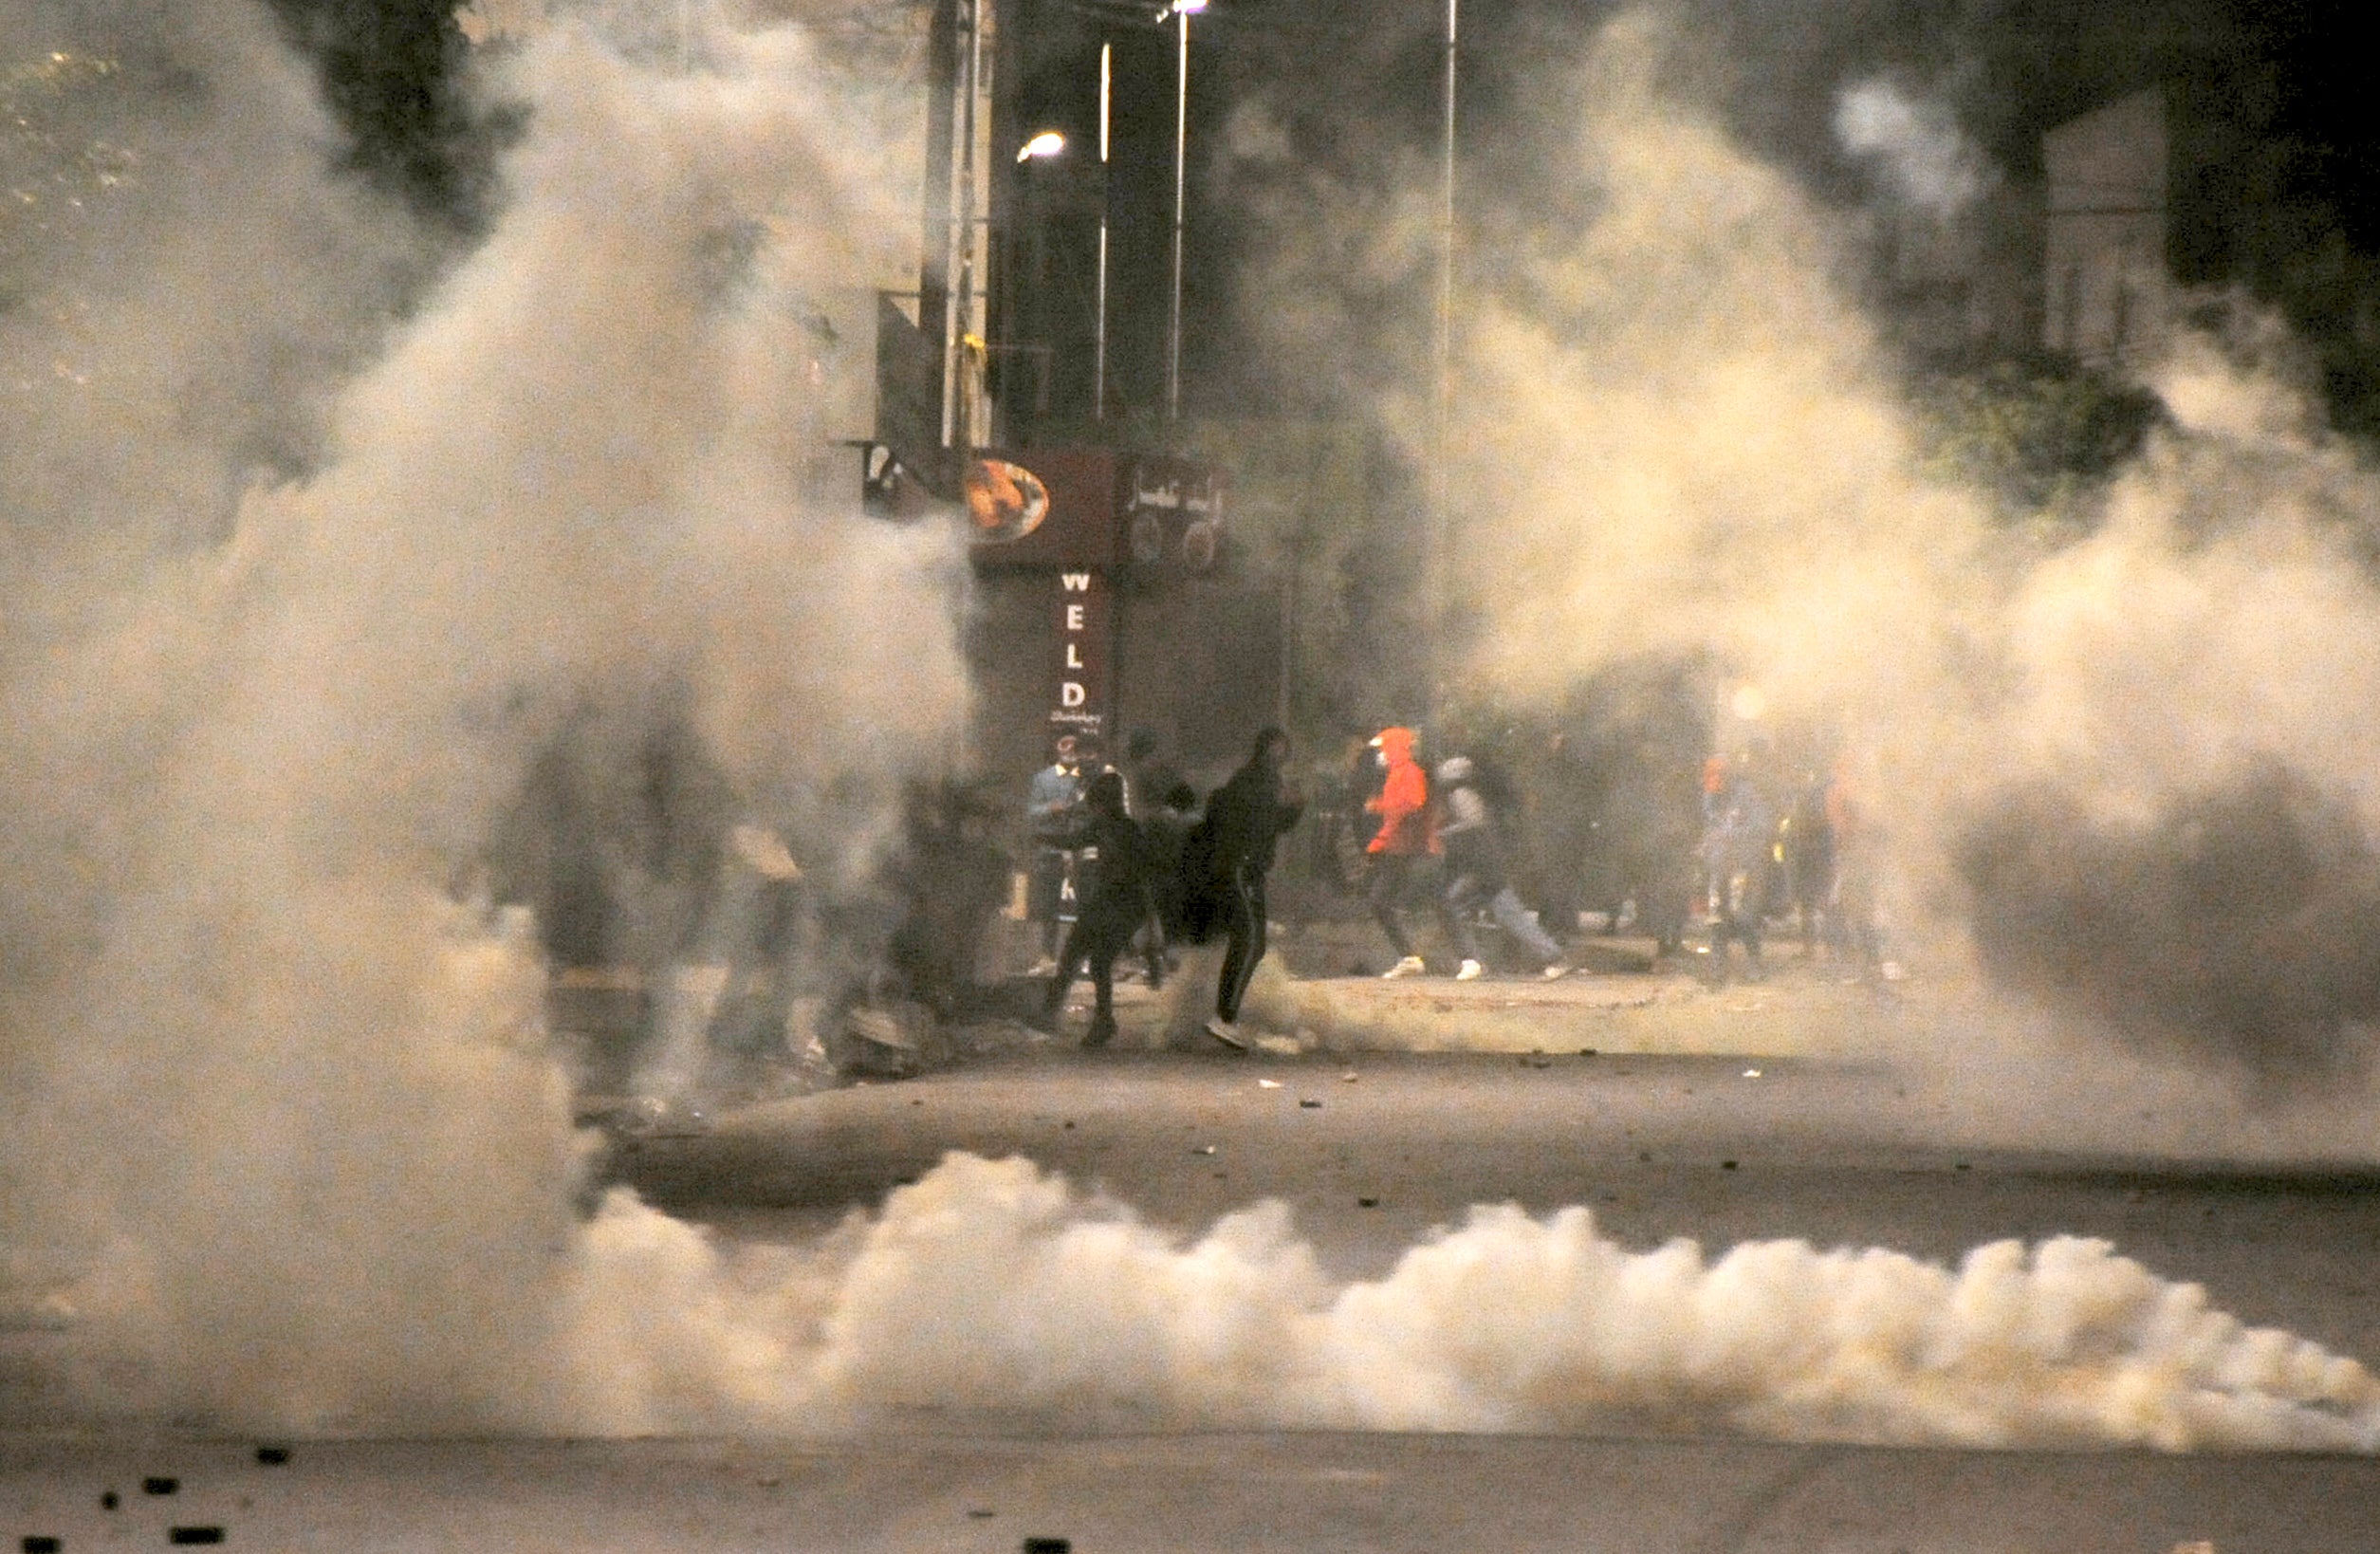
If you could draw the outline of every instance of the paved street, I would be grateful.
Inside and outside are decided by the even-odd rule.
[[[2133,1067],[2090,1046],[1994,1049],[1989,1005],[1957,987],[1852,987],[1789,963],[1761,985],[1708,988],[1686,976],[1602,974],[1564,982],[1316,979],[1264,989],[1258,1005],[1308,1050],[1235,1057],[1211,1048],[1082,1053],[1062,1038],[927,1077],[771,1103],[720,1118],[706,1135],[633,1142],[616,1169],[654,1200],[748,1239],[798,1238],[929,1172],[947,1151],[1029,1157],[1186,1238],[1258,1198],[1280,1198],[1334,1278],[1374,1278],[1472,1205],[1511,1201],[1535,1213],[1588,1204],[1602,1234],[1633,1249],[1690,1236],[1709,1250],[1776,1237],[1950,1262],[1999,1238],[2101,1237],[2164,1278],[2203,1284],[2212,1306],[2360,1359],[2380,1356],[2380,1177],[2352,1103],[2279,1116],[2208,1077]],[[1185,1451],[1219,1477],[1190,1497],[1230,1534],[1186,1533],[1196,1546],[1546,1547],[1636,1549],[2112,1550],[2380,1549],[2380,1473],[2360,1458],[1923,1452],[1833,1448],[1800,1454],[1723,1439],[1647,1440],[1621,1435],[1575,1440],[1195,1439],[1186,1445],[1036,1448],[1032,1482],[1066,1484],[1085,1451],[1143,1484],[1169,1483]],[[1150,1546],[1098,1471],[1058,1498],[1103,1537],[1076,1546]],[[1348,1453],[1398,1465],[1343,1505],[1298,1475]],[[1128,991],[1124,1041],[1162,1045],[1164,1010]],[[1433,1035],[1470,1051],[1373,1050],[1426,1045]]]
[[[1166,1050],[1164,1001],[1126,989],[1120,1050],[1078,1050],[1079,1009],[1055,1040],[1014,1031],[975,1058],[910,1081],[870,1083],[708,1113],[697,1126],[618,1136],[608,1175],[737,1244],[806,1241],[931,1173],[949,1152],[1030,1158],[1185,1242],[1261,1198],[1281,1199],[1331,1281],[1375,1280],[1474,1204],[1589,1205],[1600,1234],[1634,1252],[1690,1236],[1714,1254],[1740,1242],[1792,1238],[1948,1263],[1994,1239],[2101,1236],[2163,1278],[2203,1283],[2211,1305],[2362,1360],[2380,1356],[2380,1173],[2334,1116],[2297,1128],[2186,1077],[2115,1094],[2120,1069],[2076,1071],[2082,1105],[2044,1093],[2040,1054],[1986,1064],[1970,1045],[1979,1006],[1967,992],[1921,981],[1879,991],[1787,965],[1762,985],[1707,988],[1683,975],[1599,974],[1558,984],[1315,978],[1259,990],[1280,1051]],[[1787,1443],[1642,1423],[1559,1435],[1162,1433],[985,1416],[893,1415],[850,1436],[801,1441],[300,1442],[265,1463],[249,1440],[17,1434],[0,1441],[0,1506],[24,1547],[139,1546],[220,1533],[227,1545],[304,1548],[1021,1550],[1559,1549],[1616,1554],[2355,1554],[2380,1545],[2380,1469],[2357,1454],[1953,1450]],[[1468,1051],[1406,1051],[1434,1030]]]
[[[218,1539],[225,1547],[415,1554],[477,1547],[532,1554],[797,1550],[832,1554],[1442,1554],[1449,1549],[1606,1554],[2365,1554],[2380,1545],[2380,1479],[2364,1461],[2301,1457],[2188,1458],[1849,1450],[1716,1442],[1307,1434],[1034,1440],[924,1438],[820,1443],[673,1441],[298,1444],[279,1465],[260,1465],[249,1443],[0,1440],[0,1530],[30,1549],[147,1548]]]
[[[815,1230],[921,1175],[949,1151],[1027,1157],[1186,1235],[1259,1198],[1280,1198],[1338,1277],[1375,1277],[1404,1249],[1476,1204],[1589,1205],[1603,1233],[1633,1249],[1688,1236],[1713,1251],[1747,1239],[1803,1238],[1822,1247],[1879,1247],[1945,1262],[2002,1237],[2100,1236],[2166,1278],[2204,1283],[2215,1306],[2360,1359],[2380,1359],[2380,1154],[2356,1154],[2346,1126],[2294,1130],[2245,1108],[2220,1083],[2180,1081],[2127,1100],[2097,1074],[2076,1108],[2039,1092],[2057,1074],[2026,1066],[1979,1078],[1941,1066],[1939,1045],[1977,1014],[1959,995],[1921,985],[1889,998],[1785,967],[1767,983],[1707,989],[1683,976],[1587,976],[1563,982],[1332,979],[1272,986],[1257,1003],[1279,1013],[1284,997],[1329,1020],[1332,1050],[1237,1058],[1204,1041],[1186,1051],[1079,1051],[1069,1036],[903,1082],[869,1084],[735,1110],[699,1136],[632,1140],[614,1159],[618,1176],[658,1204],[746,1236],[773,1239]],[[1505,1049],[1440,1053],[1362,1050],[1371,1038],[1407,1043],[1430,1027]],[[1124,1042],[1160,1040],[1157,1003],[1126,989]]]

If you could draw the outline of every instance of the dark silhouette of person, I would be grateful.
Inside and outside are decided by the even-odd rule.
[[[1162,753],[1158,737],[1147,729],[1135,729],[1126,736],[1122,770],[1125,779],[1127,811],[1155,843],[1161,832],[1170,846],[1158,848],[1170,859],[1177,855],[1182,835],[1190,823],[1184,812],[1197,808],[1194,789],[1186,803],[1176,805],[1173,797],[1187,787],[1178,770]],[[1157,989],[1174,963],[1169,952],[1163,916],[1153,910],[1135,932],[1135,942],[1144,963],[1146,986]],[[1156,873],[1160,878],[1170,870],[1171,863],[1162,860]]]
[[[1095,1012],[1084,1038],[1085,1046],[1103,1046],[1116,1032],[1113,1008],[1113,964],[1129,944],[1135,930],[1151,912],[1151,856],[1141,827],[1126,814],[1124,779],[1113,770],[1099,773],[1087,786],[1083,803],[1088,817],[1081,850],[1094,877],[1065,939],[1044,1000],[1044,1018],[1054,1024],[1076,975],[1087,964],[1095,993]]]
[[[1205,1025],[1208,1033],[1226,1045],[1244,1051],[1248,1045],[1237,1025],[1242,1000],[1266,948],[1265,881],[1280,837],[1296,823],[1303,805],[1284,790],[1282,772],[1290,750],[1286,734],[1271,726],[1258,733],[1248,759],[1212,796],[1185,853],[1200,871],[1214,925],[1222,927],[1227,946],[1218,983],[1215,1013]]]

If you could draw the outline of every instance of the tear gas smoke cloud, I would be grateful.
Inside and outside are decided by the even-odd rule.
[[[1448,453],[1457,505],[1448,566],[1456,617],[1477,622],[1453,676],[1460,694],[1554,706],[1596,671],[1640,654],[1710,659],[1764,689],[1771,729],[1819,731],[1851,758],[1884,847],[1886,915],[1904,945],[1962,956],[1970,919],[1991,937],[1990,970],[2083,1017],[2136,1004],[2135,1042],[2265,1079],[2356,1069],[2366,1008],[2351,975],[2312,971],[2308,958],[2193,963],[2161,920],[2191,900],[2232,901],[2292,922],[2362,899],[2362,850],[2380,816],[2367,752],[2374,747],[2372,545],[2380,485],[2324,433],[2304,398],[2253,360],[2185,341],[2155,380],[2176,422],[2112,486],[2094,531],[2064,546],[1997,525],[1983,495],[1921,472],[1920,432],[1894,357],[1856,301],[1862,258],[1843,226],[1784,174],[1749,156],[1678,84],[1671,22],[1637,11],[1607,26],[1585,61],[1549,64],[1538,163],[1591,192],[1559,200],[1474,187]],[[1325,299],[1279,314],[1277,340],[1306,361],[1395,274],[1412,278],[1434,238],[1408,206],[1329,190],[1275,206],[1274,280]],[[1929,196],[1960,194],[1952,127],[1870,83],[1846,96],[1843,128]],[[2082,897],[2057,860],[2087,836],[2094,850],[2185,845],[2210,813],[2247,828],[2205,848],[2185,890],[2178,863],[2137,859]],[[1348,394],[1370,399],[1419,465],[1437,456],[1424,371],[1383,397],[1350,370]],[[2327,850],[2284,888],[2252,837]],[[2370,958],[2353,918],[2323,934],[2324,953]],[[2083,955],[2072,932],[2085,914],[2106,925]],[[2286,992],[2285,1041],[2258,1009]]]
[[[428,252],[397,218],[323,172],[337,150],[337,134],[261,8],[95,8],[9,0],[0,9],[6,98],[17,116],[0,154],[12,209],[0,241],[0,398],[10,422],[0,451],[11,567],[53,566],[74,587],[9,589],[9,648],[18,655],[48,644],[51,615],[72,619],[149,563],[158,543],[220,540],[249,475],[300,469],[320,449],[330,387],[374,349],[403,279],[417,272]],[[95,513],[105,513],[115,545],[96,546],[85,537]],[[238,81],[237,102],[217,88]]]
[[[1892,82],[1876,80],[1847,86],[1838,95],[1833,127],[1843,148],[1873,164],[1890,188],[1902,201],[1946,220],[1969,206],[1990,183],[1987,168],[1952,116],[1941,104],[1914,100]]]
[[[843,191],[867,167],[790,33],[712,39],[701,78],[655,75],[566,27],[526,53],[511,84],[533,108],[500,225],[370,367],[341,389],[308,477],[246,492],[226,539],[215,484],[242,467],[244,417],[176,419],[157,393],[59,413],[28,455],[108,475],[14,506],[8,583],[10,841],[8,1153],[0,1164],[22,1235],[99,1252],[92,1341],[117,1342],[151,1378],[126,1402],[307,1425],[451,1426],[530,1419],[577,1383],[559,1323],[588,1252],[569,1213],[577,1160],[563,1074],[544,1043],[541,967],[517,914],[489,921],[443,895],[452,871],[486,847],[531,760],[583,706],[673,700],[757,818],[782,826],[827,875],[862,866],[893,782],[939,759],[963,694],[947,606],[948,536],[895,531],[802,503],[789,483],[824,435],[801,383],[798,301],[849,267],[858,233]],[[378,260],[319,264],[323,243],[257,243],[245,214],[321,209],[329,231],[384,220],[324,171],[320,118],[257,14],[231,6],[137,36],[183,96],[133,97],[128,111],[185,114],[199,149],[152,165],[127,225],[102,300],[140,323],[84,339],[97,381],[154,382],[218,347],[339,361]]]
[[[1379,1281],[1334,1284],[1273,1202],[1228,1216],[1186,1245],[1023,1162],[955,1156],[827,1242],[798,1250],[758,1249],[729,1261],[691,1230],[615,1193],[590,1230],[588,1248],[620,1287],[591,1306],[573,1342],[642,1384],[642,1411],[613,1417],[614,1429],[679,1429],[797,1420],[856,1423],[954,1407],[1063,1428],[1299,1428],[1549,1432],[1652,1427],[1838,1441],[2372,1450],[2380,1441],[2380,1385],[2356,1363],[2210,1310],[2197,1286],[2164,1282],[2099,1243],[2070,1238],[1979,1248],[1953,1269],[1882,1251],[1823,1251],[1791,1241],[1744,1244],[1714,1259],[1686,1241],[1633,1254],[1601,1238],[1584,1208],[1536,1219],[1512,1207],[1475,1210],[1464,1225],[1412,1249]]]
[[[962,694],[942,603],[943,543],[801,509],[784,484],[812,431],[788,380],[788,297],[843,258],[842,134],[791,35],[708,39],[700,80],[657,74],[567,28],[530,49],[512,83],[535,109],[499,227],[360,377],[330,393],[383,250],[247,246],[174,221],[218,208],[203,166],[155,175],[175,199],[135,211],[111,282],[152,333],[101,338],[98,367],[156,367],[288,333],[323,370],[287,388],[331,406],[303,481],[247,491],[231,519],[201,501],[245,466],[235,435],[151,394],[43,424],[57,468],[106,472],[9,510],[6,795],[5,1186],[17,1236],[88,1255],[69,1378],[84,1405],[291,1428],[638,1430],[815,1427],[927,1405],[1023,1410],[1063,1420],[1545,1430],[1648,1421],[1824,1438],[2371,1448],[2380,1407],[2361,1368],[2278,1334],[2250,1332],[2093,1243],[1983,1249],[1958,1269],[1780,1243],[1631,1254],[1598,1238],[1583,1210],[1541,1221],[1488,1210],[1372,1284],[1332,1285],[1274,1207],[1235,1215],[1186,1248],[1021,1164],[957,1159],[821,1244],[725,1254],[705,1235],[615,1193],[581,1225],[565,1080],[545,1045],[529,923],[453,902],[442,887],[489,835],[528,766],[586,704],[630,710],[674,697],[750,805],[817,858],[864,856],[876,787],[939,744]],[[1718,435],[1669,446],[1653,392],[1581,365],[1546,382],[1611,403],[1615,434],[1577,444],[1574,489],[1641,527],[1634,548],[1569,544],[1638,581],[1676,575],[1680,603],[1740,654],[1799,618],[1751,584],[1762,546],[1814,545],[1826,602],[1940,596],[1973,546],[1961,499],[1897,480],[1898,423],[1867,381],[1864,336],[1808,278],[1657,318],[1702,350],[1750,341],[1772,354],[1678,358],[1666,385],[1688,410],[1800,416],[1739,457]],[[232,194],[367,231],[381,219],[303,152],[321,124],[248,11],[223,10],[228,59],[169,31],[153,46],[207,82],[188,128],[241,141]],[[1711,282],[1799,268],[1818,232],[1781,188],[1692,134],[1624,146],[1639,173],[1700,176]],[[1803,694],[1853,685],[1859,648],[1802,622]],[[2060,635],[2102,624],[2040,586],[2020,616],[2045,678]],[[1493,534],[1551,587],[1595,583],[1562,548]],[[1588,270],[1569,299],[1619,324],[1626,292]],[[1876,716],[1938,689],[1942,651],[1905,673]],[[1679,238],[1663,212],[1620,199],[1613,211],[1647,240]],[[1667,641],[1652,623],[1614,618],[1566,666],[1611,640]],[[1762,449],[1805,482],[1753,503]],[[2130,702],[2088,677],[2060,685],[2104,718]],[[1680,563],[1743,546],[1727,588]],[[1855,543],[1890,514],[1902,541],[1881,560]],[[1811,469],[1796,435],[1821,430],[1846,445]],[[1926,643],[1958,635],[1911,603],[1903,621]],[[11,317],[11,360],[55,342]],[[1491,338],[1519,352],[1539,342],[1517,313]],[[2218,596],[2223,543],[2200,542]]]
[[[1480,682],[1552,697],[1596,665],[1644,651],[1707,647],[1763,678],[1769,702],[1786,714],[1824,706],[1837,686],[1873,687],[1878,666],[1904,676],[1893,705],[1933,689],[1968,610],[1986,601],[1978,511],[1965,495],[1914,479],[1911,437],[1872,327],[1836,280],[1850,261],[1831,222],[1784,174],[1749,159],[1720,128],[1662,92],[1663,29],[1640,15],[1608,28],[1574,98],[1590,105],[1565,154],[1600,196],[1592,219],[1513,256],[1465,329],[1458,431],[1458,488],[1479,483],[1460,531],[1457,586],[1488,620],[1471,673]]]
[[[2010,983],[2087,1010],[2108,1027],[2154,1044],[2181,1036],[2215,1061],[2234,1059],[2275,1080],[2352,1079],[2371,1060],[2366,1031],[2380,1015],[2380,990],[2366,926],[2380,909],[2380,864],[2353,815],[2287,769],[2264,766],[2161,805],[2146,823],[2094,820],[2069,791],[2053,787],[2008,790],[1963,836],[1961,860],[1978,904],[1976,936],[1985,965]]]
[[[2380,807],[2370,760],[2380,675],[2362,648],[2380,622],[2371,564],[2380,485],[2351,453],[2323,436],[2301,396],[2236,367],[2204,341],[2185,343],[2158,380],[2181,432],[2152,448],[2112,490],[2100,532],[2035,568],[2010,612],[2009,659],[2021,691],[1999,721],[2008,735],[1998,787],[1973,786],[1958,846],[1987,965],[2054,1003],[2092,1014],[2152,1049],[2178,1037],[2179,1050],[2279,1090],[2369,1078],[2373,1019],[2373,832]]]

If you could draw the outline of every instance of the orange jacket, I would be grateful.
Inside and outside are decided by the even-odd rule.
[[[1440,850],[1425,771],[1413,757],[1414,732],[1411,729],[1393,727],[1383,730],[1378,738],[1388,764],[1385,786],[1376,798],[1367,801],[1366,809],[1382,817],[1382,824],[1366,848],[1368,853],[1408,855],[1437,854]]]

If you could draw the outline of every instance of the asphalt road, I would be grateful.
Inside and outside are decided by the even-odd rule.
[[[1600,1233],[1631,1249],[1791,1238],[1950,1263],[1987,1241],[2099,1236],[2166,1279],[2201,1283],[2211,1305],[2367,1361],[2380,1359],[2380,1156],[2358,1143],[2352,1105],[2302,1129],[2205,1082],[1985,1052],[1966,996],[1923,982],[1879,992],[1790,969],[1756,989],[1616,973],[1562,983],[1329,980],[1272,984],[1258,999],[1282,1051],[1164,1050],[1164,1009],[1139,990],[1126,994],[1124,1050],[1094,1053],[1019,1032],[938,1073],[713,1111],[699,1128],[620,1135],[606,1175],[734,1243],[802,1242],[929,1174],[950,1152],[1030,1158],[1186,1240],[1259,1199],[1280,1199],[1332,1279],[1373,1279],[1476,1204],[1592,1208]],[[1645,1554],[2380,1554],[2380,1464],[2357,1455],[1870,1448],[1622,1428],[1562,1436],[1094,1432],[932,1420],[820,1440],[300,1441],[265,1462],[255,1441],[116,1433],[0,1435],[0,1534],[27,1551],[188,1544],[301,1549],[784,1549],[1105,1554],[1105,1550],[1557,1550]]]
[[[2001,1238],[2098,1237],[2167,1278],[2204,1284],[2213,1304],[2254,1325],[2280,1326],[2347,1356],[2380,1361],[2380,1151],[2361,1157],[2328,1133],[2314,1146],[2248,1144],[2207,1119],[2233,1114],[2220,1089],[2196,1117],[2166,1092],[2141,1110],[2112,1094],[2085,1098],[2084,1113],[2122,1114],[2083,1139],[2028,1124],[2043,1106],[1962,1081],[1925,1059],[1928,1039],[1963,1014],[1916,992],[1880,1007],[1872,992],[1789,973],[1759,988],[1697,989],[1680,979],[1588,978],[1569,983],[1297,983],[1296,996],[1329,999],[1340,1049],[1237,1058],[1221,1050],[1083,1052],[1061,1039],[930,1075],[756,1105],[718,1116],[700,1136],[626,1139],[611,1169],[651,1201],[740,1237],[775,1240],[811,1233],[924,1174],[950,1151],[1028,1158],[1185,1235],[1259,1199],[1280,1199],[1336,1276],[1377,1277],[1400,1252],[1481,1204],[1515,1203],[1536,1213],[1585,1204],[1607,1238],[1642,1249],[1683,1236],[1714,1250],[1745,1241],[1795,1237],[1822,1247],[1882,1248],[1942,1262]],[[1360,1050],[1368,1029],[1409,1041],[1415,1020],[1440,1021],[1519,1050],[1432,1053]],[[1158,1015],[1143,997],[1126,1002],[1125,1031],[1153,1039]],[[2027,1091],[2046,1082],[2035,1069],[2005,1080]]]
[[[229,1548],[408,1554],[483,1548],[516,1554],[702,1554],[795,1550],[839,1554],[1432,1554],[1473,1550],[1518,1554],[2364,1554],[2380,1545],[2380,1490],[2369,1463],[2316,1457],[2173,1457],[1854,1450],[1725,1442],[1303,1434],[1026,1440],[911,1438],[849,1442],[333,1442],[294,1444],[277,1465],[259,1464],[253,1443],[0,1438],[0,1532],[34,1553],[215,1543]]]

